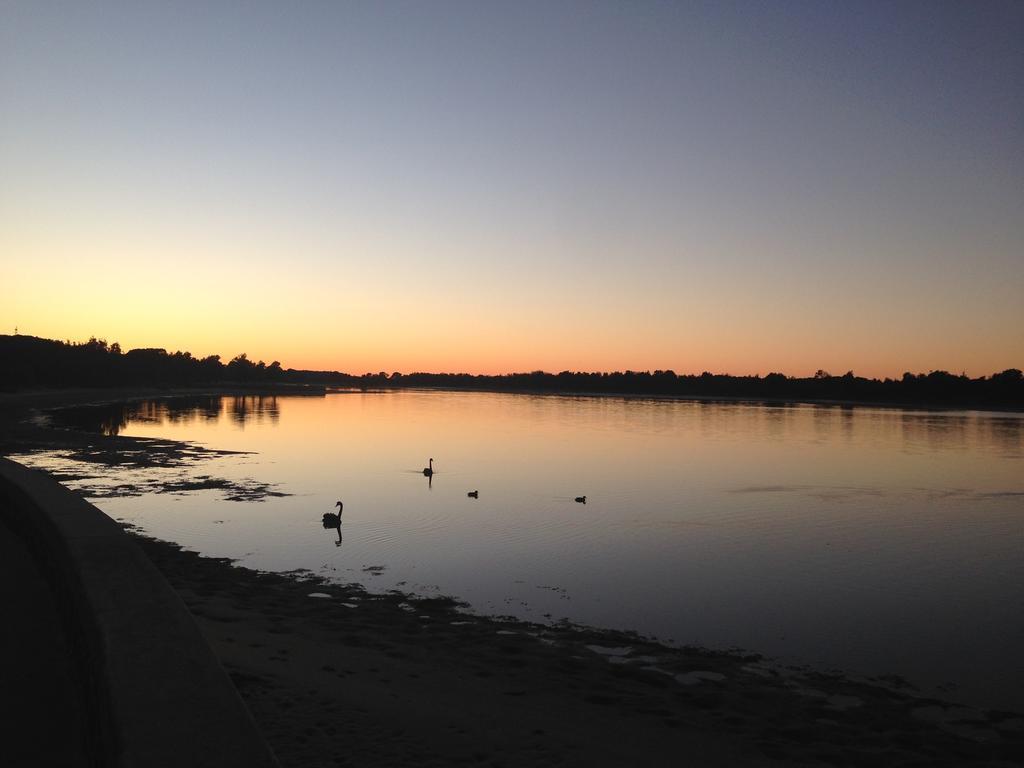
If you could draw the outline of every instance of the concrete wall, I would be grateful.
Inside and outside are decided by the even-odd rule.
[[[90,754],[94,765],[129,768],[228,767],[267,768],[278,765],[227,675],[212,653],[180,598],[116,522],[45,474],[0,457],[0,508],[9,526],[26,541],[54,591],[73,646],[88,711]]]

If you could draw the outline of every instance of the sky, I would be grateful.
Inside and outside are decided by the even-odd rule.
[[[76,341],[95,336],[122,344],[281,361],[286,367],[364,371],[674,370],[807,375],[819,369],[881,377],[937,369],[983,376],[1024,362],[1024,2],[538,2],[57,3],[0,1],[0,330]]]

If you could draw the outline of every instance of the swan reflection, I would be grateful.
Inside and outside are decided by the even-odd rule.
[[[338,509],[338,513],[325,513],[322,517],[322,525],[325,530],[332,529],[337,530],[338,539],[335,543],[335,546],[341,546],[343,539],[341,531],[341,518],[343,510],[343,503],[339,500],[335,505]]]

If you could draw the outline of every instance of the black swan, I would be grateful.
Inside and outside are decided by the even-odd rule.
[[[338,514],[330,513],[325,513],[322,518],[323,524],[325,528],[337,528],[341,523],[341,517],[343,510],[343,503],[339,501],[335,503],[338,508]]]

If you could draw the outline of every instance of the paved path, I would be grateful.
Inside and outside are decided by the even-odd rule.
[[[214,656],[184,604],[149,559],[116,522],[79,496],[46,475],[0,457],[0,506],[0,550],[0,603],[7,611],[0,618],[0,752],[0,768],[84,765],[84,740],[94,763],[121,768],[275,768],[278,764],[227,674]],[[70,647],[58,617],[73,617]],[[75,670],[88,677],[76,698]],[[39,548],[44,554],[37,569],[29,552]],[[59,586],[51,593],[46,576]],[[5,734],[18,732],[7,744]]]
[[[0,513],[0,667],[0,717],[3,735],[0,745],[0,764],[8,768],[43,766],[66,766],[70,768],[86,765],[81,699],[73,677],[73,664],[69,646],[57,613],[55,599],[22,540],[6,526]]]

